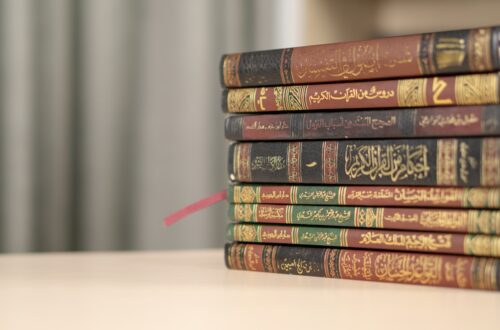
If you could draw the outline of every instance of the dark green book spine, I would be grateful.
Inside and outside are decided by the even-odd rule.
[[[422,231],[430,231],[452,233],[465,233],[495,235],[500,235],[500,211],[477,210],[441,209],[417,208],[365,207],[341,206],[288,205],[272,204],[230,204],[228,211],[229,220],[237,222],[271,224],[283,224],[367,228],[392,229]]]

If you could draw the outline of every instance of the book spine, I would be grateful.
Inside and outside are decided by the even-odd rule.
[[[461,208],[494,209],[500,208],[500,188],[468,188],[434,187],[374,186],[321,186],[299,185],[270,185],[237,184],[228,186],[227,198],[230,203],[292,204],[315,205],[348,205],[371,206],[399,206]]]
[[[230,89],[223,92],[223,99],[222,110],[232,113],[242,113],[276,111],[330,110],[341,109],[408,107],[444,106],[453,105],[482,105],[499,103],[499,73],[483,74],[406,79],[326,84],[284,86]]]
[[[261,115],[239,115],[226,118],[225,123],[225,135],[227,139],[243,141],[328,139],[380,138],[442,137],[447,136],[475,136],[500,135],[500,105],[489,106],[438,107],[430,108],[400,109],[365,111],[292,113]]]
[[[491,71],[500,69],[499,58],[499,26],[475,29],[430,33],[360,41],[242,53],[230,54],[222,56],[220,69],[222,84],[227,87],[237,87],[271,85],[281,85],[376,79],[380,78],[420,76],[426,75]]]
[[[500,235],[500,211],[474,210],[439,209],[411,208],[390,208],[338,206],[285,205],[273,204],[230,204],[228,210],[229,220],[237,222],[323,226],[348,227],[409,230],[418,231],[426,231],[496,235]]]
[[[357,250],[296,246],[230,243],[225,245],[225,259],[226,267],[232,269],[333,278],[412,284],[472,289],[495,290],[500,290],[500,258],[490,258],[416,253],[392,252],[365,250]]]
[[[366,140],[283,142],[239,143],[230,146],[228,172],[231,180],[243,182],[333,184],[449,186],[500,186],[500,138],[464,138],[456,139]]]
[[[351,229],[332,227],[306,226],[288,226],[244,224],[229,224],[225,235],[229,241],[235,241],[251,243],[262,243],[306,245],[384,250],[440,253],[495,257],[500,257],[500,236],[441,233],[388,230]]]

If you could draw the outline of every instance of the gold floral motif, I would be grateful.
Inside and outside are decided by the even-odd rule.
[[[246,204],[237,204],[235,205],[234,206],[234,213],[235,221],[241,221],[250,222],[254,218],[255,210],[257,206],[258,205]]]
[[[456,77],[455,88],[455,92],[457,104],[462,105],[487,104],[495,104],[499,103],[498,94],[498,74],[494,73],[490,74],[462,75]]]
[[[235,227],[234,225],[235,233],[235,240],[240,241],[240,240],[244,242],[256,242],[261,240],[258,240],[258,226],[250,225],[236,225]]]
[[[356,207],[355,210],[355,227],[366,227],[370,228],[373,227],[379,228],[383,228],[383,218],[384,208],[370,208]]]
[[[399,80],[397,89],[398,95],[398,106],[402,107],[423,106],[427,105],[426,91],[427,79],[425,78],[418,79],[407,79]]]
[[[240,202],[245,203],[253,203],[256,201],[259,188],[254,189],[254,188],[249,186],[245,186],[241,187],[237,186],[234,189],[235,193],[235,196],[238,196],[238,198],[235,198],[235,202],[238,203]],[[238,194],[235,192],[238,191]]]
[[[227,112],[255,112],[257,111],[255,103],[256,93],[256,89],[250,88],[240,88],[236,89],[229,89],[227,96]]]
[[[284,110],[288,111],[301,110],[307,110],[308,108],[306,99],[307,91],[307,85],[298,85],[294,86],[278,86],[273,88],[273,90],[276,102],[276,110]]]

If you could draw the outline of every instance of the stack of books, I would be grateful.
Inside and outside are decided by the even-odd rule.
[[[233,269],[363,280],[493,290],[500,290],[500,80],[500,26],[313,46],[224,55],[220,67],[223,84],[223,110],[234,115],[225,119],[225,134],[228,139],[238,141],[229,146],[228,172],[232,184],[228,187],[229,219],[225,257],[227,267]]]

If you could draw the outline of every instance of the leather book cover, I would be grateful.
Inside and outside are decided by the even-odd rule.
[[[500,188],[466,188],[444,187],[420,187],[398,186],[349,186],[327,185],[320,186],[310,185],[283,185],[249,184],[234,184],[227,187],[227,200],[232,203],[292,204],[313,205],[342,205],[365,206],[393,206],[416,207],[457,208],[492,209],[500,209]]]
[[[473,29],[428,33],[393,37],[291,48],[222,55],[220,67],[221,81],[223,85],[230,88],[269,85],[283,85],[377,79],[395,77],[407,77],[492,71],[499,70],[500,27],[486,27]]]
[[[500,186],[500,138],[461,138],[457,139],[361,140],[320,141],[236,143],[229,147],[228,167],[229,177],[232,181],[246,182],[281,183],[380,185],[445,186],[459,186],[472,187],[477,186],[496,187]]]
[[[363,229],[320,226],[311,226],[252,224],[231,223],[227,226],[226,235],[227,240],[250,243],[263,243],[320,246],[382,250],[422,252],[467,255],[493,257],[500,257],[500,236],[451,233],[445,233],[372,229]]]
[[[453,233],[462,233],[500,235],[500,210],[475,210],[469,209],[465,210],[457,209],[404,208],[353,206],[288,205],[278,204],[230,204],[228,210],[228,217],[230,221],[242,223],[282,224],[366,228],[440,232]]]
[[[243,141],[295,140],[389,138],[483,136],[500,136],[500,106],[495,104],[490,106],[467,106],[377,110],[359,111],[317,112],[293,113],[236,115],[227,117],[225,121],[225,137],[230,140]]]
[[[499,103],[499,72],[492,73],[452,76],[437,76],[425,78],[340,83],[249,88],[232,89],[223,91],[222,107],[223,111],[234,113],[323,110],[378,108],[395,108],[464,105],[483,105]]]
[[[500,290],[500,258],[492,258],[418,253],[378,251],[372,250],[358,250],[299,246],[231,243],[225,245],[225,266],[230,269],[333,278],[435,286],[470,289]]]

